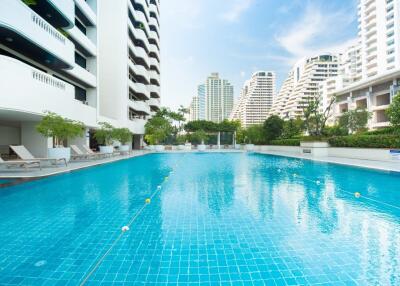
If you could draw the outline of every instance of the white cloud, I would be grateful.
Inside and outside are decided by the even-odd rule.
[[[316,5],[309,2],[304,13],[299,20],[293,23],[290,27],[286,27],[276,39],[280,46],[284,48],[294,59],[297,59],[315,54],[321,52],[335,52],[344,48],[344,47],[350,43],[347,40],[344,44],[341,36],[349,26],[355,20],[355,15],[346,10],[337,10],[331,13],[328,8]]]
[[[238,20],[243,13],[249,9],[254,2],[254,0],[233,0],[233,4],[229,9],[229,10],[222,14],[222,18],[227,21],[230,22],[234,22]]]

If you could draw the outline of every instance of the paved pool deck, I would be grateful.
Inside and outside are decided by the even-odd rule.
[[[149,151],[134,151],[127,155],[121,155],[108,158],[92,160],[82,160],[69,162],[67,166],[60,165],[56,166],[52,166],[48,165],[42,166],[42,171],[38,168],[30,168],[26,169],[22,168],[9,168],[1,167],[0,172],[0,179],[17,179],[15,178],[24,179],[31,179],[45,177],[69,172],[91,167],[105,164],[128,159],[135,157],[142,156],[153,152]]]
[[[95,160],[79,161],[70,162],[67,166],[61,166],[56,167],[52,166],[44,166],[41,170],[37,168],[31,168],[26,170],[23,168],[13,168],[7,169],[1,166],[0,173],[0,179],[35,179],[74,171],[100,165],[128,159],[153,153],[155,152],[153,151],[142,150],[144,151],[133,151],[131,154],[127,155]],[[288,157],[311,160],[319,162],[331,163],[345,165],[349,166],[366,168],[385,171],[400,172],[400,161],[386,161],[354,159],[350,158],[334,157],[313,157],[306,155],[289,152],[265,151],[253,151],[256,153],[265,154]],[[222,150],[208,150],[202,152],[245,152],[247,151],[230,149],[232,150],[220,149]],[[186,151],[165,151],[162,153],[177,153],[200,152],[196,150]]]
[[[342,165],[372,169],[384,171],[400,172],[400,161],[375,160],[359,159],[339,157],[332,157],[328,156],[324,157],[313,157],[309,155],[298,154],[293,152],[264,151],[255,151],[255,153],[266,154],[280,156],[296,158],[316,161],[319,162],[338,164]]]

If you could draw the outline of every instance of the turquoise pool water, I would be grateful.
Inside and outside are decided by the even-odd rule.
[[[6,188],[0,189],[0,285],[260,285],[400,285],[400,175],[302,160],[256,154],[196,153],[190,154],[154,154]],[[122,233],[120,228],[129,224],[130,231]],[[145,200],[151,197],[151,203],[146,205]],[[360,192],[361,198],[354,197],[356,192]]]

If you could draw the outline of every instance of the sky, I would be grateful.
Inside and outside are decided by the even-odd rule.
[[[198,85],[203,82],[210,73],[219,72],[221,77],[228,79],[234,86],[236,99],[245,81],[250,78],[253,72],[260,70],[275,71],[277,76],[277,92],[286,77],[292,65],[301,58],[323,52],[338,52],[356,40],[357,34],[357,0],[191,0],[161,0],[161,79],[162,105],[176,110],[180,105],[189,106],[192,97],[196,95]]]

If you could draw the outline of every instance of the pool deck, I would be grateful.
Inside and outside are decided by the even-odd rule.
[[[128,155],[124,155],[116,156],[108,158],[92,160],[86,160],[72,161],[68,163],[68,166],[64,166],[60,165],[56,167],[54,166],[43,166],[41,171],[39,168],[30,168],[26,169],[22,168],[9,168],[9,169],[2,167],[0,170],[0,179],[17,179],[15,178],[31,179],[44,177],[61,174],[86,168],[96,166],[128,159],[135,157],[142,156],[153,152],[149,151],[134,151]]]
[[[52,166],[44,166],[41,171],[37,168],[30,168],[26,170],[23,168],[13,168],[7,169],[3,167],[0,170],[0,179],[32,179],[39,178],[66,173],[82,169],[128,159],[153,153],[155,151],[133,151],[130,155],[120,156],[109,158],[95,160],[77,161],[71,162],[66,166],[61,166],[56,167]],[[254,151],[254,153],[266,154],[280,156],[303,159],[312,160],[318,162],[332,163],[356,167],[366,168],[385,171],[400,172],[400,161],[386,161],[354,159],[350,158],[334,157],[312,157],[305,155],[289,152],[265,151]],[[204,152],[247,152],[242,150],[224,150],[208,150]],[[183,153],[198,152],[197,150],[187,151],[165,151],[162,153]]]
[[[291,152],[264,151],[255,151],[255,153],[266,154],[280,156],[296,158],[302,159],[311,160],[318,162],[330,163],[344,165],[348,166],[365,168],[379,170],[383,171],[400,172],[400,161],[373,160],[359,159],[339,157],[312,157],[308,155],[299,154]]]

